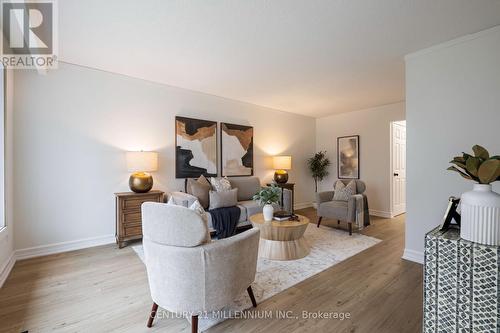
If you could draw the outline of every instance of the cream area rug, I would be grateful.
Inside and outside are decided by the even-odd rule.
[[[311,248],[310,254],[304,258],[290,261],[278,261],[259,258],[257,264],[257,271],[255,280],[252,286],[257,302],[261,302],[338,263],[380,242],[379,239],[355,233],[350,237],[346,231],[338,230],[325,226],[318,228],[310,223],[304,235]],[[231,317],[233,314],[252,307],[251,302],[245,290],[233,303],[229,305],[214,317],[199,318],[199,330],[203,331]],[[144,254],[142,245],[137,245],[132,248],[144,263]]]

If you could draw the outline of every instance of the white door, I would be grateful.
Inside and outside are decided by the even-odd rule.
[[[406,212],[406,122],[393,122],[392,125],[392,196],[392,214],[395,216]]]

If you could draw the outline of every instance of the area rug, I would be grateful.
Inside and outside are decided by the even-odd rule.
[[[311,247],[311,253],[303,259],[288,261],[277,261],[258,258],[257,271],[255,281],[252,286],[257,302],[261,302],[338,263],[361,252],[366,249],[379,243],[379,239],[355,233],[350,237],[347,232],[324,226],[317,227],[311,224],[307,229],[304,236]],[[203,331],[230,317],[235,313],[251,308],[251,302],[245,290],[237,299],[214,318],[199,318],[199,330]],[[142,245],[137,245],[132,248],[144,263],[144,254]]]

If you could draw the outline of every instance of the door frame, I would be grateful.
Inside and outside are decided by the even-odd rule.
[[[390,165],[389,172],[390,170],[389,176],[390,198],[390,214],[391,218],[395,217],[394,204],[394,179],[393,160],[394,156],[393,149],[394,125],[394,123],[404,121],[406,122],[406,120],[397,120],[393,121],[390,121]],[[407,139],[407,134],[406,137]]]

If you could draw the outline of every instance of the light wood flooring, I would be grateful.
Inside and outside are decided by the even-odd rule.
[[[103,246],[21,261],[17,262],[0,293],[0,332],[19,333],[26,331],[32,332],[190,332],[190,326],[186,320],[177,318],[156,319],[152,329],[145,328],[151,304],[145,268],[130,246],[120,250],[115,245]],[[404,241],[404,215],[393,219],[372,218],[372,225],[361,232],[380,239],[380,243],[298,284],[259,304],[257,310],[291,312],[301,317],[303,311],[341,312],[350,314],[350,319],[230,319],[212,328],[206,332],[333,332],[406,333],[421,332],[422,312],[422,266],[401,259]],[[315,209],[306,209],[299,212],[310,218],[312,223],[316,221]],[[322,224],[346,229],[346,225],[323,219]]]

